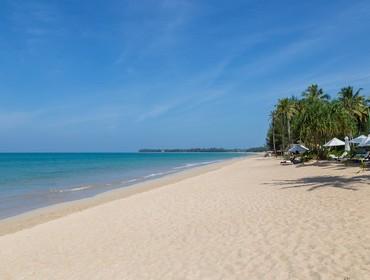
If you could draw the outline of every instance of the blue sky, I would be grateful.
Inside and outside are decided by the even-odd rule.
[[[54,0],[0,0],[0,151],[132,151],[144,147],[192,147],[199,146],[246,147],[264,144],[269,114],[276,100],[281,97],[300,94],[310,83],[317,83],[333,96],[342,86],[351,85],[364,88],[363,94],[370,95],[370,1],[247,1],[214,1],[156,0],[150,1]]]

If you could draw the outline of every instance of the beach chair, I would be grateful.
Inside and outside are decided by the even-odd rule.
[[[292,159],[293,164],[296,164],[303,163],[303,158],[299,157],[296,157]]]
[[[291,157],[288,159],[286,159],[280,162],[281,165],[290,165],[294,164],[294,161],[295,157],[293,157],[295,156]]]
[[[338,158],[339,157],[333,154],[329,154],[328,156],[329,160],[337,160]]]
[[[294,164],[290,159],[288,160],[284,160],[279,163],[282,165],[293,165]]]
[[[349,154],[347,153],[349,152],[345,151],[341,154],[343,155],[337,156],[333,154],[328,155],[328,156],[330,160],[343,161],[349,159],[345,157]]]
[[[369,161],[370,159],[370,151],[368,151],[364,156],[362,160],[365,161]]]
[[[301,163],[303,162],[302,158],[294,156],[292,157],[288,160],[284,160],[279,163],[282,165],[289,165]]]
[[[365,162],[370,160],[370,151],[367,151],[369,152],[356,154],[351,158],[350,159],[351,161],[356,162],[361,162],[365,161]]]
[[[348,153],[346,150],[342,155],[337,158],[337,161],[345,161],[349,159],[348,154]]]

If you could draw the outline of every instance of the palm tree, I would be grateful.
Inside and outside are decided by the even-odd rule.
[[[271,111],[270,115],[272,122],[272,131],[273,149],[276,156],[276,146],[275,131],[275,113],[276,115],[275,111]]]
[[[277,110],[277,114],[281,117],[282,123],[282,124],[283,129],[286,125],[286,128],[288,136],[288,141],[290,145],[291,143],[291,123],[293,116],[297,113],[296,106],[296,100],[293,96],[292,98],[287,98],[281,99],[278,101]]]
[[[301,110],[297,116],[296,125],[299,129],[299,136],[304,142],[307,145],[313,150],[316,150],[323,132],[327,131],[328,125],[327,121],[325,118],[327,110],[327,102],[322,102],[318,99],[314,99],[312,98],[305,100],[301,103]]]
[[[324,93],[323,89],[319,88],[317,84],[311,84],[302,94],[302,96],[306,99],[315,99],[324,100],[326,101],[330,99],[330,97],[329,95]]]
[[[360,95],[362,87],[355,91],[353,87],[349,86],[341,89],[337,96],[339,96],[338,100],[342,105],[345,110],[352,116],[356,119],[357,123],[357,127],[360,132],[363,127],[367,122],[369,117],[369,108],[366,100],[364,96]]]
[[[351,86],[347,86],[349,87],[343,87],[338,94],[339,96],[339,100],[343,102],[349,106],[353,103],[353,101],[357,99],[358,98],[360,98],[364,100],[364,97],[360,95],[360,93],[363,89],[364,88],[359,88],[358,90],[354,92],[354,88]]]
[[[370,126],[370,100],[361,95],[361,89],[355,90],[351,87],[342,88],[338,95],[338,97],[330,102],[329,97],[318,85],[313,84],[304,91],[302,99],[290,98],[285,98],[279,99],[271,115],[272,123],[269,129],[267,140],[271,147],[278,147],[285,151],[286,138],[290,144],[293,141],[299,140],[309,147],[313,151],[317,153],[318,157],[324,156],[322,145],[332,137],[340,137],[351,136],[359,132],[368,133]]]

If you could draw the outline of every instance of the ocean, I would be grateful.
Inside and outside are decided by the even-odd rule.
[[[58,203],[90,197],[106,191],[130,185],[147,180],[156,178],[190,168],[209,164],[224,160],[248,155],[244,153],[207,153],[202,153],[0,153],[0,219],[17,215],[28,211]]]

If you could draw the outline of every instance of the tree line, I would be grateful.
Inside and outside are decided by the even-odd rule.
[[[267,135],[267,145],[271,150],[275,150],[285,151],[292,143],[300,143],[305,145],[313,151],[319,153],[323,144],[334,137],[343,139],[346,136],[355,137],[361,134],[369,135],[370,127],[370,102],[369,98],[362,94],[362,88],[355,90],[352,86],[344,87],[338,92],[336,97],[332,99],[316,83],[308,87],[302,94],[300,98],[294,96],[289,98],[285,98],[279,99],[273,110],[270,114],[270,124]]]
[[[264,146],[260,146],[262,147],[254,147],[243,149],[245,148],[234,148],[230,149],[224,148],[219,148],[215,147],[211,148],[197,148],[181,149],[177,148],[173,149],[152,149],[148,148],[140,149],[139,152],[146,153],[159,153],[163,152],[168,153],[192,152],[264,152],[268,149]]]

